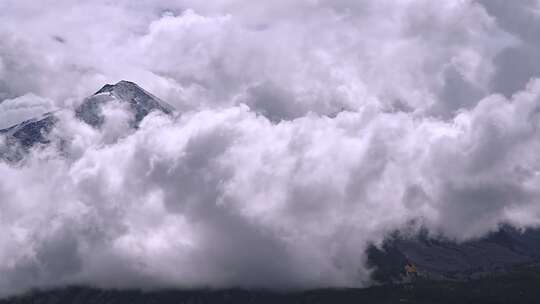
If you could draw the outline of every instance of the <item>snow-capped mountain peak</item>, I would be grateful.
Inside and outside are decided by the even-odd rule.
[[[175,109],[171,106],[157,97],[146,91],[133,82],[123,80],[115,84],[107,84],[104,86],[93,95],[85,99],[81,105],[76,110],[76,116],[85,122],[95,127],[100,127],[104,121],[104,117],[101,112],[101,106],[111,101],[115,101],[128,103],[130,108],[134,115],[133,126],[137,127],[141,120],[152,111],[156,110],[168,114],[172,113]]]

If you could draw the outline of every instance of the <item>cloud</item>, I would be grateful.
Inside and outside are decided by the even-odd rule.
[[[532,82],[527,89],[509,100],[497,95],[484,99],[471,111],[463,112],[451,122],[415,118],[403,112],[373,115],[363,112],[342,112],[334,118],[312,115],[276,124],[243,106],[187,113],[172,119],[166,116],[152,115],[145,119],[136,133],[125,133],[112,144],[109,133],[118,136],[118,129],[104,128],[102,132],[90,128],[66,114],[57,130],[68,136],[95,138],[89,142],[74,140],[66,147],[67,159],[53,152],[45,161],[40,151],[22,168],[0,165],[0,173],[8,178],[2,182],[2,230],[8,235],[3,241],[0,289],[5,292],[33,287],[80,283],[102,286],[210,286],[281,287],[360,286],[369,281],[369,271],[364,264],[364,250],[372,243],[382,241],[387,233],[405,226],[413,220],[420,220],[432,233],[459,240],[480,237],[505,222],[521,227],[538,225],[540,214],[537,204],[539,163],[533,152],[538,145],[538,117],[539,82]],[[106,120],[121,121],[114,114]]]
[[[3,100],[0,104],[0,129],[6,128],[25,120],[30,119],[45,113],[51,111],[54,103],[52,100],[37,96],[30,93],[31,94],[26,94],[16,98]]]
[[[38,6],[28,1],[7,1],[3,6],[2,37],[5,42],[0,53],[4,63],[3,82],[7,96],[17,96],[30,91],[38,95],[51,98],[61,105],[71,104],[90,94],[103,83],[131,79],[181,109],[193,109],[247,103],[270,116],[287,119],[301,116],[310,111],[323,114],[334,113],[342,108],[357,109],[367,104],[389,107],[398,102],[414,109],[431,112],[447,116],[464,106],[469,107],[486,94],[493,69],[492,59],[512,41],[506,32],[499,28],[483,7],[471,1],[452,1],[444,5],[436,5],[426,1],[380,1],[376,4],[368,2],[279,2],[255,6],[244,1],[222,1],[211,4],[187,1],[141,1],[136,4],[95,1],[88,5],[66,0],[61,2],[43,2]],[[268,113],[270,104],[283,103],[281,94],[261,102],[259,94],[253,94],[269,84],[288,94],[287,108],[279,107],[276,113]],[[54,36],[61,36],[65,43],[58,43]]]
[[[532,2],[447,1],[443,4],[430,1],[280,1],[256,5],[249,1],[144,1],[94,2],[9,0],[0,3],[0,98],[0,123],[3,127],[47,109],[60,108],[59,121],[51,135],[52,145],[32,150],[23,167],[0,163],[0,274],[0,296],[39,287],[86,284],[108,287],[186,287],[197,286],[292,287],[365,286],[371,279],[364,252],[371,243],[379,243],[391,232],[419,221],[431,234],[461,241],[482,236],[504,223],[523,228],[540,225],[538,140],[540,84],[533,60],[537,43],[524,26],[505,14],[507,6],[526,16],[535,16]],[[109,104],[103,109],[105,124],[97,130],[74,118],[71,109],[104,84],[128,78],[180,109],[173,118],[153,113],[143,120],[138,130],[130,129],[128,109],[119,104]]]
[[[535,55],[536,51],[540,45],[537,38],[540,31],[540,16],[538,13],[539,5],[538,1],[532,0],[522,0],[512,4],[502,1],[497,0],[495,1],[479,1],[487,11],[494,17],[500,28],[512,35],[515,40],[514,43],[506,48],[497,55],[494,61],[495,67],[497,71],[492,80],[491,89],[509,96],[518,91],[532,78],[540,76],[540,67],[535,59]]]

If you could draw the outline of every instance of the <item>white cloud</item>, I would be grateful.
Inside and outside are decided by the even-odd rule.
[[[371,243],[381,242],[387,233],[418,220],[434,235],[460,240],[482,236],[504,222],[525,228],[540,224],[538,139],[540,86],[534,66],[515,79],[508,62],[534,45],[522,26],[507,22],[494,7],[479,1],[330,1],[281,1],[255,4],[251,1],[144,1],[94,2],[8,0],[0,3],[0,98],[0,126],[11,124],[45,109],[64,107],[51,139],[63,138],[67,141],[32,151],[24,166],[14,167],[0,162],[0,295],[46,286],[83,283],[102,286],[250,286],[267,287],[360,286],[370,283],[363,250]],[[76,120],[68,109],[107,82],[131,79],[182,110],[174,119],[151,113],[136,131],[130,130],[127,109],[113,104],[104,109],[106,124],[98,131]]]

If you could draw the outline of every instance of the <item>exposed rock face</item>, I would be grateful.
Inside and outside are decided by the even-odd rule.
[[[31,147],[40,144],[47,144],[50,142],[47,136],[54,127],[58,120],[54,113],[46,113],[41,117],[28,120],[8,128],[0,130],[0,136],[4,136],[5,140],[4,144],[0,148],[0,158],[8,161],[9,162],[16,162],[21,160]]]
[[[141,120],[152,111],[156,110],[168,114],[173,113],[173,107],[141,88],[133,82],[125,81],[121,81],[114,85],[107,84],[93,95],[87,98],[76,110],[76,116],[86,123],[95,127],[100,127],[104,122],[104,117],[101,112],[101,106],[108,102],[115,101],[124,103],[128,103],[131,110],[134,116],[132,124],[136,128]]]
[[[26,148],[30,147],[36,143],[44,143],[44,144],[49,142],[45,135],[52,130],[57,120],[53,113],[45,113],[42,117],[38,118],[34,118],[23,122],[19,124],[6,129],[0,130],[0,134],[6,135],[8,139],[13,140],[17,140],[22,146]]]

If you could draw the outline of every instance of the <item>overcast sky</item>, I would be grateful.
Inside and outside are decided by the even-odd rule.
[[[37,287],[82,283],[108,287],[189,286],[299,287],[364,286],[370,283],[364,252],[369,244],[379,244],[390,231],[423,226],[434,236],[461,241],[483,236],[504,223],[524,228],[540,225],[540,79],[540,2],[536,0],[376,0],[321,0],[289,1],[217,0],[213,1],[121,0],[0,0],[0,129],[53,109],[62,118],[50,136],[70,139],[62,154],[53,148],[34,151],[22,167],[0,163],[0,296]],[[97,131],[75,119],[70,110],[103,86],[123,79],[132,81],[179,109],[173,118],[152,113],[136,132],[130,129],[123,107],[106,108],[106,127]]]

